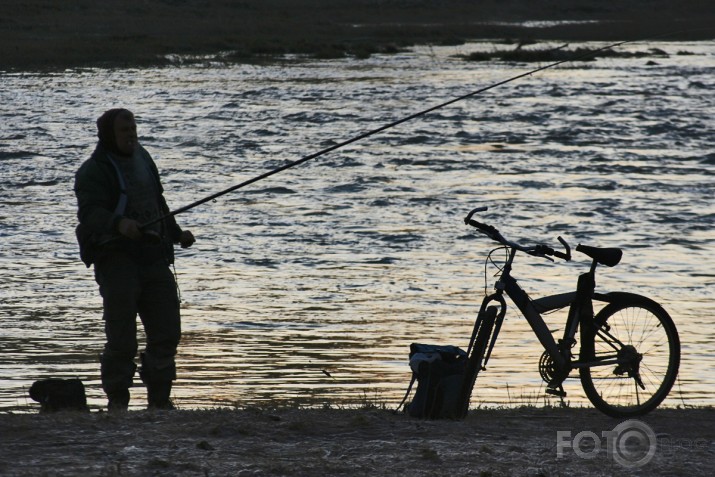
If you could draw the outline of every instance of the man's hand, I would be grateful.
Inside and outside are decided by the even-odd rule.
[[[117,231],[122,235],[130,239],[134,240],[138,240],[142,238],[143,234],[140,228],[140,224],[136,221],[132,219],[126,218],[122,218],[119,222],[117,226]]]
[[[195,238],[191,232],[187,230],[181,232],[181,234],[179,238],[179,242],[181,246],[181,248],[188,248],[196,242]]]

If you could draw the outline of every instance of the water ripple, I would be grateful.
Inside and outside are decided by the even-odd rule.
[[[368,389],[387,402],[398,402],[409,379],[406,355],[413,340],[466,346],[484,285],[484,259],[493,244],[465,229],[463,215],[477,204],[491,207],[481,219],[496,224],[509,238],[558,246],[557,234],[574,243],[625,248],[620,266],[599,271],[599,286],[605,290],[630,290],[654,297],[672,312],[685,344],[679,389],[667,404],[714,404],[715,377],[706,368],[715,351],[715,336],[707,322],[715,312],[712,301],[715,212],[712,198],[715,157],[712,146],[715,56],[712,43],[671,44],[652,44],[668,52],[684,48],[699,54],[664,58],[656,69],[625,58],[555,68],[439,110],[289,170],[180,215],[177,220],[199,237],[195,248],[177,251],[176,269],[181,290],[184,337],[179,351],[176,396],[183,408],[298,400],[311,405],[359,401]],[[295,63],[285,65],[70,71],[54,74],[3,75],[0,101],[7,107],[0,125],[0,268],[0,321],[1,410],[27,409],[26,390],[33,380],[45,377],[80,377],[86,382],[91,406],[103,406],[97,359],[103,344],[102,306],[91,272],[79,262],[74,238],[75,204],[72,188],[74,171],[95,147],[94,120],[107,108],[122,103],[137,112],[140,137],[161,168],[168,202],[175,208],[445,100],[524,72],[524,66],[464,63],[454,57],[456,47],[432,47],[392,57]],[[514,394],[532,395],[543,391],[537,365],[541,351],[527,324],[510,311],[489,369],[478,380],[474,403],[509,405]],[[570,290],[588,263],[580,257],[569,264],[540,263],[522,257],[518,263],[520,283],[536,296]],[[567,388],[571,404],[587,404],[576,380]],[[566,317],[549,316],[549,326],[558,329]]]

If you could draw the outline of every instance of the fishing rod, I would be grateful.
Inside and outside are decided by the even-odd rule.
[[[546,65],[492,84],[460,96],[394,121],[372,130],[363,133],[301,158],[215,193],[170,212],[163,216],[141,225],[140,229],[194,208],[205,203],[286,170],[361,140],[455,103],[475,96],[490,90],[517,80],[560,65],[565,63],[582,60],[603,51],[626,44],[644,41],[643,39],[621,41],[584,53]]]

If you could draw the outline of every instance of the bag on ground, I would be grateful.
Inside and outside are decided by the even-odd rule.
[[[52,378],[34,382],[29,391],[30,397],[35,401],[40,403],[41,407],[40,412],[53,412],[65,410],[88,411],[87,402],[84,385],[80,379],[56,379]]]
[[[461,392],[466,369],[467,353],[458,347],[446,345],[432,345],[413,343],[410,347],[410,364],[413,374],[412,382],[405,397],[405,401],[416,379],[418,386],[413,399],[405,408],[405,412],[412,417],[431,419],[442,419],[446,418],[457,419],[463,418],[463,406],[461,402]]]

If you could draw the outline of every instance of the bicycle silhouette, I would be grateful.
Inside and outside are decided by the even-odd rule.
[[[504,295],[508,296],[528,322],[544,349],[539,362],[539,371],[546,384],[546,392],[564,398],[563,383],[576,369],[586,395],[592,404],[603,413],[615,417],[631,417],[645,414],[656,408],[667,396],[677,376],[680,359],[680,344],[677,330],[669,314],[656,302],[641,295],[624,292],[595,293],[595,275],[598,264],[614,268],[622,259],[622,250],[615,248],[602,248],[580,245],[575,248],[592,259],[590,270],[579,276],[576,291],[533,299],[521,288],[512,274],[514,260],[518,252],[541,258],[571,260],[571,249],[562,237],[557,238],[566,250],[561,252],[544,245],[525,246],[508,240],[493,226],[478,222],[472,218],[478,212],[487,211],[486,206],[469,211],[464,221],[502,246],[490,252],[487,260],[495,263],[491,257],[496,250],[506,250],[506,258],[499,271],[494,293],[484,297],[469,344],[467,366],[460,399],[465,415],[478,372],[485,370],[506,314],[507,306]],[[567,307],[569,312],[562,338],[557,341],[547,327],[542,314]],[[594,302],[606,304],[594,315]],[[580,339],[580,349],[575,353],[577,331]]]

